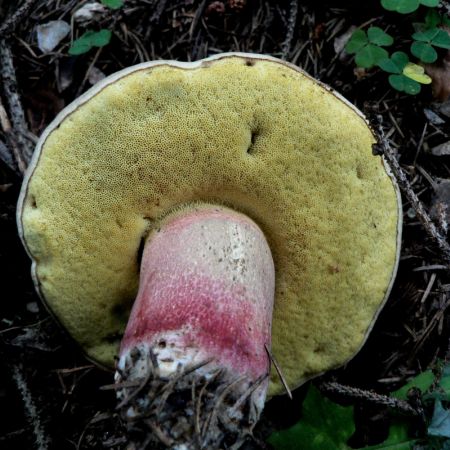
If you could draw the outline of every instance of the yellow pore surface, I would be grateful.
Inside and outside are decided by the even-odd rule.
[[[181,205],[198,202],[222,203],[248,215],[261,227],[269,243],[276,267],[276,292],[273,325],[273,352],[291,389],[325,370],[344,364],[360,348],[385,297],[396,261],[398,210],[395,189],[379,158],[371,155],[373,136],[363,120],[346,104],[304,74],[278,62],[231,56],[189,70],[165,65],[137,69],[104,88],[62,120],[44,142],[39,160],[29,181],[22,214],[24,240],[36,264],[34,273],[41,294],[56,317],[94,360],[112,366],[138,285],[138,256],[141,241],[163,216]],[[271,375],[271,394],[284,392],[274,371]]]

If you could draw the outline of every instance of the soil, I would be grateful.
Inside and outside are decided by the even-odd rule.
[[[450,140],[449,105],[435,100],[429,86],[423,86],[420,94],[414,96],[397,92],[389,86],[386,74],[379,70],[355,70],[353,58],[335,50],[336,40],[352,27],[370,23],[383,28],[396,38],[395,49],[408,49],[412,21],[419,21],[424,11],[419,10],[415,19],[382,10],[378,1],[300,1],[296,12],[296,1],[243,0],[126,0],[122,9],[108,10],[84,24],[71,23],[75,38],[88,29],[110,29],[113,33],[110,44],[78,56],[68,55],[70,40],[66,37],[51,53],[43,54],[37,46],[36,27],[52,20],[64,20],[70,24],[73,12],[87,1],[78,0],[44,0],[31,2],[33,7],[23,15],[3,42],[11,48],[17,81],[16,86],[23,108],[28,129],[25,136],[15,125],[9,135],[3,123],[0,131],[0,229],[1,298],[0,307],[0,401],[3,418],[0,422],[0,449],[126,449],[125,433],[116,413],[114,391],[100,388],[112,383],[112,374],[95,367],[50,316],[35,292],[30,275],[30,262],[17,235],[15,211],[22,175],[10,154],[20,146],[13,137],[21,133],[27,144],[33,143],[57,112],[90,87],[98,77],[146,60],[161,59],[196,60],[218,52],[240,51],[270,54],[291,61],[341,93],[371,118],[381,114],[384,130],[405,174],[422,204],[445,233],[445,209],[449,201],[450,155],[433,155],[432,149]],[[315,381],[332,380],[344,385],[385,394],[399,387],[416,374],[449,358],[450,318],[450,290],[449,263],[431,235],[422,225],[415,210],[404,195],[404,227],[400,267],[392,293],[365,346],[349,364]],[[335,393],[330,396],[341,403],[356,405],[356,432],[350,442],[354,448],[384,440],[392,412],[382,405]],[[287,428],[299,419],[306,386],[295,392],[293,400],[283,397],[269,401],[255,433],[257,440],[248,442],[245,448],[271,448],[263,441],[273,430]],[[0,70],[0,100],[11,119],[4,65]],[[18,8],[16,2],[0,1],[0,27]]]

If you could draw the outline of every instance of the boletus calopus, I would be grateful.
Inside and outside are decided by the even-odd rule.
[[[172,449],[238,448],[261,414],[266,397],[284,392],[276,371],[270,369],[270,353],[276,358],[287,383],[292,389],[331,368],[344,364],[361,348],[391,288],[396,271],[400,246],[401,208],[397,186],[383,158],[371,154],[375,138],[361,113],[342,97],[292,65],[272,57],[230,52],[195,62],[157,61],[140,64],[109,76],[64,109],[42,134],[23,185],[18,208],[18,224],[21,237],[32,260],[32,273],[36,288],[51,312],[80,345],[90,359],[105,367],[116,368],[117,395],[122,416],[132,430],[142,430]]]

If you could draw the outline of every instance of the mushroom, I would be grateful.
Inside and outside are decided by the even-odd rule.
[[[285,392],[277,372],[268,368],[273,354],[288,386],[295,389],[309,379],[349,361],[363,345],[390,291],[397,268],[400,245],[401,205],[397,185],[383,158],[373,156],[371,149],[376,140],[362,114],[346,100],[293,65],[269,56],[230,52],[195,62],[155,61],[132,66],[106,78],[64,109],[41,136],[22,188],[18,208],[18,225],[21,238],[32,260],[32,275],[38,292],[56,318],[97,364],[112,368],[118,354],[116,381],[121,416],[136,429],[147,429],[167,447],[179,449],[238,447],[260,416],[266,397]]]

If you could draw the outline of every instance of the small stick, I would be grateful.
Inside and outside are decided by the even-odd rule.
[[[25,138],[29,133],[28,127],[25,119],[25,115],[22,107],[17,88],[17,82],[11,49],[6,40],[0,38],[0,76],[2,83],[5,96],[7,98],[11,120],[13,134],[19,150],[19,155],[16,156],[18,166],[22,171],[21,163],[29,164],[33,151],[29,141]]]
[[[206,441],[207,437],[206,434],[210,426],[215,420],[220,406],[227,395],[236,385],[245,381],[246,377],[245,375],[241,375],[227,385],[216,400],[213,408],[209,415],[205,420],[203,428],[202,433],[201,433],[204,438],[204,442],[206,445]]]
[[[213,360],[209,359],[211,360],[204,361],[176,374],[172,377],[169,380],[163,388],[161,395],[161,399],[157,408],[156,409],[156,414],[160,415],[164,407],[169,396],[173,391],[176,385],[180,379],[187,376],[193,372],[206,365],[210,363]]]
[[[22,371],[22,368],[19,364],[11,366],[12,377],[20,393],[24,406],[26,416],[33,429],[34,435],[36,440],[37,450],[48,450],[50,441],[47,435],[45,434],[41,419],[38,412],[27,383]]]
[[[147,422],[149,426],[153,432],[164,445],[169,448],[169,447],[172,448],[174,443],[173,439],[166,435],[156,423],[149,419]],[[147,446],[150,441],[150,439],[149,439],[146,445],[142,447],[143,449],[147,448]]]
[[[150,23],[155,23],[159,22],[160,18],[164,11],[166,6],[167,0],[159,0],[154,8],[154,12],[150,19]]]
[[[14,172],[20,175],[20,171],[18,169],[14,158],[11,153],[12,153],[4,142],[0,140],[0,160],[1,160]]]
[[[202,435],[200,423],[201,408],[201,404],[202,398],[209,384],[213,382],[221,372],[221,369],[219,369],[215,372],[214,372],[210,379],[205,380],[205,382],[200,391],[199,394],[196,406],[196,416],[195,429],[198,441],[200,442]]]
[[[297,20],[298,10],[298,0],[290,0],[289,7],[289,13],[287,29],[285,40],[283,41],[281,49],[282,51],[281,55],[281,59],[286,60],[288,56],[290,50],[291,44],[294,34],[294,32]]]
[[[206,0],[202,0],[201,4],[198,7],[195,14],[190,26],[189,33],[189,40],[192,40],[193,35],[196,28],[205,8],[206,4]]]
[[[0,98],[0,128],[3,132],[6,139],[6,144],[0,153],[0,158],[15,172],[19,175],[23,175],[27,166],[21,155],[16,138],[15,137],[10,120]]]
[[[234,403],[233,408],[233,409],[238,410],[241,406],[246,400],[268,377],[268,375],[261,375],[254,383],[250,384],[249,388],[244,392],[238,400]]]
[[[291,400],[293,399],[291,391],[282,373],[280,366],[279,366],[277,361],[270,351],[267,345],[265,343],[265,348],[268,355],[273,364],[282,383],[288,395]]]
[[[6,38],[14,32],[18,25],[23,19],[31,10],[34,4],[38,0],[25,0],[23,4],[9,17],[8,17],[0,27],[0,38]]]
[[[334,382],[323,381],[318,384],[319,389],[328,393],[333,393],[349,398],[363,400],[371,403],[388,407],[399,411],[405,414],[416,416],[420,415],[420,412],[414,408],[406,401],[365,390],[344,385]]]
[[[395,157],[389,144],[388,140],[385,136],[382,126],[382,116],[377,116],[379,123],[378,129],[379,139],[379,144],[374,144],[374,151],[383,155],[387,161],[395,176],[400,187],[408,200],[415,211],[418,218],[429,235],[436,243],[441,251],[442,254],[447,263],[450,263],[450,246],[446,239],[441,233],[428,215],[423,205],[413,190],[406,176]]]
[[[152,375],[152,371],[150,368],[147,372],[146,376],[142,379],[139,385],[132,393],[128,395],[116,406],[116,410],[118,410],[129,404],[146,386],[148,383]]]

